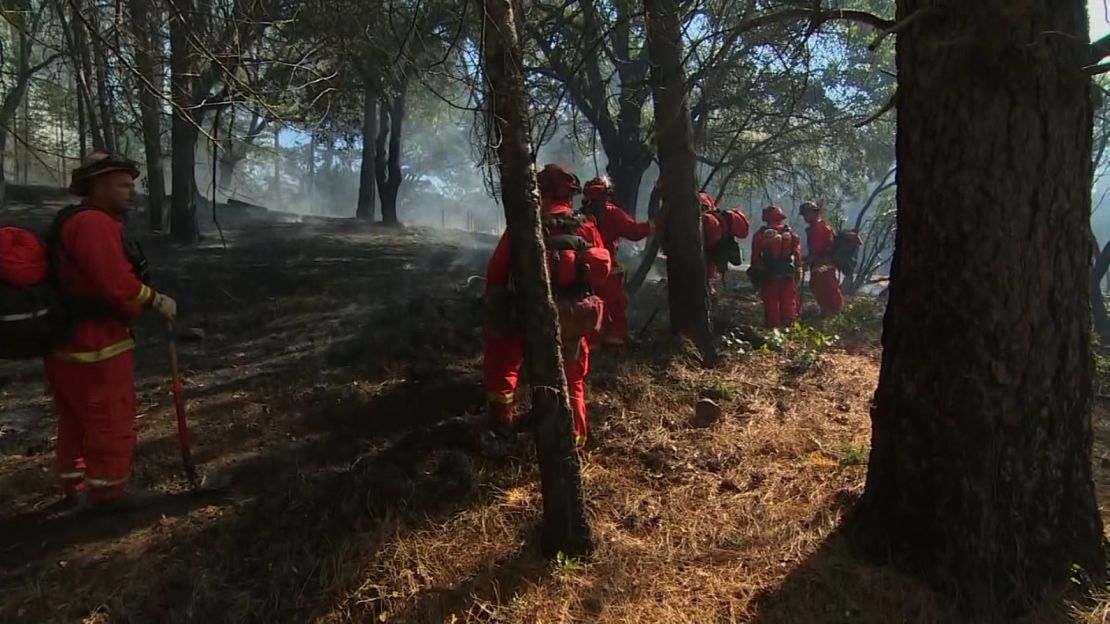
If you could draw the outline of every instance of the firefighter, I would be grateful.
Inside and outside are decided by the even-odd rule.
[[[786,216],[779,206],[769,205],[762,210],[762,218],[766,225],[759,230],[753,240],[752,258],[749,274],[755,287],[759,289],[764,306],[765,323],[768,328],[788,327],[796,321],[798,312],[797,285],[800,281],[802,273],[800,238],[786,223]]]
[[[624,270],[616,261],[620,238],[638,242],[654,231],[653,221],[638,222],[623,209],[612,202],[613,185],[608,177],[597,177],[587,182],[583,190],[583,211],[594,222],[611,257],[612,267],[609,277],[601,294],[605,304],[606,320],[602,335],[603,343],[612,346],[622,346],[627,342],[629,332],[627,315],[628,299],[623,287]]]
[[[822,209],[813,202],[803,202],[800,207],[800,211],[807,224],[806,234],[807,238],[808,258],[807,264],[810,272],[810,288],[824,318],[829,317],[840,311],[843,306],[843,296],[841,290],[839,277],[833,259],[833,249],[835,236],[832,228],[823,219]]]
[[[133,364],[134,339],[128,323],[145,309],[154,309],[169,321],[177,314],[175,300],[150,288],[141,252],[124,242],[122,222],[132,207],[139,170],[134,162],[97,151],[72,173],[69,193],[82,198],[79,205],[64,209],[55,220],[49,251],[56,272],[57,286],[72,323],[44,363],[57,419],[55,463],[65,497],[60,505],[65,512],[90,507],[109,510],[127,508],[150,500],[154,495],[127,487],[136,441],[134,426],[136,403]]]
[[[536,175],[541,197],[545,242],[548,247],[549,269],[553,289],[559,309],[565,373],[573,419],[573,430],[577,444],[584,444],[587,432],[585,381],[589,368],[589,331],[579,331],[572,316],[577,311],[591,318],[595,331],[600,330],[604,312],[602,298],[589,292],[603,289],[609,274],[610,259],[601,236],[593,222],[572,209],[573,196],[582,191],[577,177],[559,165],[548,164]],[[483,376],[490,411],[497,428],[509,428],[514,422],[515,391],[518,383],[523,349],[523,335],[518,323],[511,320],[515,297],[512,286],[510,242],[506,232],[501,237],[487,265],[487,303],[491,309],[483,328]],[[583,248],[572,253],[552,253],[550,240],[578,238]]]
[[[706,256],[706,271],[709,295],[715,299],[718,295],[716,281],[724,279],[714,252],[723,241],[727,238],[731,239],[747,237],[748,225],[743,215],[735,211],[739,219],[743,219],[742,225],[738,224],[734,229],[731,222],[722,219],[713,199],[706,192],[698,192],[697,199],[701,212],[701,226],[703,234],[703,250]],[[661,247],[664,253],[669,255],[666,232],[658,227]],[[656,183],[655,192],[661,192],[661,180]],[[664,214],[667,206],[663,206]]]

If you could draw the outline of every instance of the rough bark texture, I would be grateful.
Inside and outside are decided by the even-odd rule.
[[[161,40],[151,30],[151,2],[147,0],[130,0],[131,24],[136,44],[134,48],[135,66],[144,84],[139,85],[139,101],[146,167],[146,183],[148,194],[148,207],[149,227],[150,231],[162,231],[165,226],[164,208],[165,186],[162,164],[160,102],[153,89],[160,88],[161,76],[157,75],[151,51],[162,48],[155,43]]]
[[[378,136],[378,69],[374,61],[369,61],[365,78],[364,92],[364,103],[362,137],[362,152],[360,172],[360,181],[356,217],[364,219],[373,219],[374,215],[375,187],[376,183],[375,142]]]
[[[668,240],[668,292],[672,330],[695,342],[706,364],[713,364],[716,358],[710,325],[708,288],[695,176],[696,158],[693,148],[692,128],[686,95],[685,73],[682,64],[681,19],[677,0],[650,0],[645,2],[648,48],[652,62],[652,84],[655,115],[657,122],[657,144],[666,235]]]
[[[378,179],[383,223],[387,225],[398,225],[397,200],[400,186],[403,180],[401,167],[402,153],[402,141],[407,102],[408,79],[406,75],[400,82],[397,93],[393,97],[388,110],[383,109],[383,125],[380,131],[377,155],[378,161],[377,165],[379,173]],[[388,128],[388,152],[386,154],[384,136]]]
[[[514,273],[523,305],[524,335],[524,363],[532,389],[532,401],[544,512],[543,549],[550,554],[561,552],[572,556],[587,553],[591,546],[590,530],[585,515],[579,463],[573,444],[570,409],[561,353],[556,308],[551,293],[541,236],[539,203],[532,163],[533,155],[529,132],[528,97],[524,90],[523,63],[510,0],[484,0],[485,14],[484,67],[491,92],[487,100],[491,108],[489,117],[496,125],[491,140],[496,141],[500,165],[501,189],[511,247]]]
[[[1089,229],[1092,113],[1088,78],[1080,68],[1088,63],[1086,5],[1081,1],[1030,0],[1021,11],[1002,0],[961,4],[958,12],[942,0],[900,0],[898,20],[932,7],[939,14],[913,23],[898,38],[897,229],[882,365],[872,410],[873,440],[866,487],[857,522],[861,540],[950,593],[969,622],[1011,622],[1049,593],[1066,585],[1075,565],[1096,582],[1104,577],[1102,526],[1095,499],[1091,468],[1090,240]]]
[[[171,164],[172,189],[171,204],[171,233],[174,240],[183,243],[194,243],[199,237],[196,215],[195,180],[195,149],[197,133],[194,120],[191,95],[194,91],[194,73],[190,57],[190,48],[187,40],[188,26],[181,17],[193,14],[192,0],[178,0],[179,12],[170,16],[171,78],[171,96],[174,103],[171,130],[172,153]]]

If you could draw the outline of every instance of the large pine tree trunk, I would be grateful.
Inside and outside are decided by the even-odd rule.
[[[191,243],[200,239],[196,217],[195,148],[198,134],[192,111],[193,75],[191,68],[189,45],[187,39],[188,26],[181,18],[192,14],[192,0],[178,0],[179,9],[170,15],[171,79],[171,93],[174,104],[171,131],[172,154],[171,161],[172,194],[171,199],[171,233],[174,240],[183,243]]]
[[[696,162],[683,65],[681,19],[677,0],[647,0],[645,4],[648,48],[652,63],[651,71],[654,107],[657,124],[656,136],[662,186],[662,203],[666,208],[664,225],[668,242],[668,292],[672,330],[692,340],[698,347],[706,364],[712,365],[716,361],[709,316],[709,296],[695,173]]]
[[[489,82],[490,119],[496,123],[490,138],[497,141],[500,166],[501,190],[512,254],[513,268],[523,305],[524,335],[524,364],[531,384],[533,413],[536,423],[536,440],[544,510],[543,549],[550,554],[561,552],[573,556],[588,552],[591,546],[590,531],[585,514],[579,462],[573,444],[571,416],[558,332],[557,314],[548,278],[540,226],[540,209],[533,166],[533,155],[529,132],[528,97],[524,90],[523,62],[511,0],[484,0],[485,14],[484,69]]]
[[[1032,603],[1066,584],[1075,564],[1096,581],[1103,578],[1102,526],[1093,490],[1091,461],[1090,248],[1089,228],[1092,113],[1088,78],[1081,68],[1088,63],[1086,5],[1080,0],[1031,0],[1021,12],[1002,0],[962,4],[957,12],[942,0],[900,0],[899,21],[923,9],[936,9],[940,15],[914,22],[898,38],[897,231],[880,378],[872,409],[873,439],[866,489],[857,519],[861,539],[938,586],[950,590],[969,622],[1011,622]]]
[[[164,210],[165,184],[162,166],[160,101],[155,89],[161,90],[161,77],[156,74],[152,51],[162,47],[154,44],[162,39],[153,32],[151,15],[152,3],[148,0],[129,0],[132,22],[132,32],[135,39],[134,51],[136,68],[141,78],[139,101],[146,167],[146,184],[148,192],[148,207],[149,227],[150,231],[162,231],[165,226]]]
[[[364,103],[362,137],[362,147],[359,188],[356,217],[362,219],[373,219],[374,215],[375,190],[376,182],[375,143],[378,136],[378,69],[374,61],[368,61],[367,73],[364,79]]]

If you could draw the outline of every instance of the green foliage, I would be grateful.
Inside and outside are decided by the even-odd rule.
[[[568,555],[562,551],[558,551],[556,558],[556,562],[559,572],[564,575],[572,575],[579,570],[582,565],[582,560],[578,557]]]
[[[885,303],[877,298],[869,297],[859,297],[850,302],[840,313],[826,322],[825,329],[836,334],[857,340],[877,340],[882,330],[882,321],[885,310]]]
[[[867,448],[857,446],[850,444],[845,444],[840,450],[840,465],[845,466],[864,466],[868,464],[869,452]]]
[[[797,323],[789,328],[772,330],[765,335],[765,339],[759,351],[764,353],[775,352],[783,353],[790,359],[786,367],[787,371],[796,374],[802,374],[819,368],[822,362],[822,353],[839,342],[840,336],[825,333],[817,328]]]
[[[716,401],[725,401],[732,400],[734,394],[732,389],[723,379],[715,379],[700,392],[700,396]]]

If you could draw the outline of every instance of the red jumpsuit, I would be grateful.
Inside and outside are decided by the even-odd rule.
[[[135,344],[127,323],[152,303],[155,292],[137,278],[124,251],[121,221],[101,210],[85,210],[72,215],[61,225],[57,255],[59,287],[66,293],[93,301],[104,308],[97,313],[97,318],[78,321],[73,332],[44,362],[57,418],[57,440],[55,452],[55,466],[67,495],[87,488],[95,501],[110,498],[125,490],[137,437],[134,430],[135,396],[132,352]]]
[[[504,333],[496,330],[486,323],[483,328],[483,377],[489,403],[504,423],[512,420],[515,395],[523,354],[523,336],[520,332]],[[579,355],[577,359],[564,358],[564,366],[573,418],[573,429],[576,437],[585,437],[587,430],[585,391],[585,380],[589,367],[589,350],[588,341],[584,336],[579,342]],[[511,255],[508,234],[503,233],[488,263],[487,270],[487,288],[503,288],[509,285],[511,270]],[[596,247],[604,248],[602,237],[593,223],[588,220],[576,233]],[[570,200],[553,200],[545,197],[542,208],[546,214],[564,214],[572,211]]]
[[[595,222],[605,248],[609,251],[612,261],[612,270],[600,295],[605,302],[607,321],[603,331],[605,341],[614,344],[623,344],[626,340],[629,332],[627,316],[628,299],[623,287],[623,269],[616,261],[620,238],[638,242],[652,233],[651,222],[638,222],[624,210],[610,202],[606,202],[597,215],[591,217]]]
[[[837,273],[832,261],[832,252],[834,233],[831,227],[822,220],[818,220],[807,228],[807,241],[810,269],[810,288],[823,316],[830,316],[840,311],[843,306],[843,298]]]
[[[781,268],[792,260],[794,268],[801,265],[800,238],[792,230],[786,229],[783,222],[769,222],[768,227],[758,231],[752,243],[752,267],[766,271],[760,290],[760,296],[764,304],[765,324],[769,328],[788,327],[797,320],[798,307],[796,283],[793,274],[786,274],[786,270]],[[776,273],[775,264],[780,267]]]

